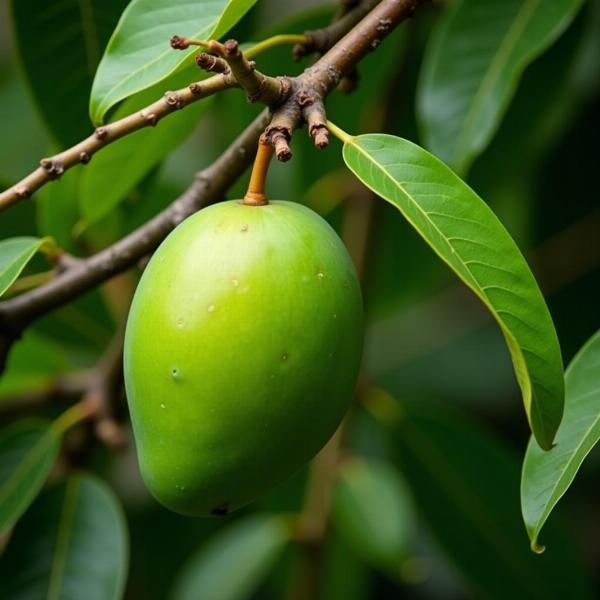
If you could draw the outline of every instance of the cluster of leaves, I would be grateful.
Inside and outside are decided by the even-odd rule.
[[[582,7],[581,0],[461,0],[444,9],[424,13],[409,32],[401,30],[364,61],[360,91],[350,98],[330,97],[330,118],[351,131],[380,129],[418,139],[428,150],[388,133],[351,136],[340,130],[345,165],[368,188],[400,213],[425,244],[385,206],[378,206],[366,290],[370,322],[367,334],[366,375],[375,383],[352,418],[348,443],[351,455],[337,473],[330,533],[325,549],[321,594],[327,598],[365,598],[375,571],[404,584],[424,581],[428,564],[438,565],[430,534],[473,589],[486,597],[592,598],[591,583],[571,538],[557,522],[549,524],[545,539],[551,550],[540,558],[529,551],[518,506],[519,461],[512,449],[492,432],[435,402],[413,401],[429,394],[424,383],[439,366],[434,352],[415,394],[404,382],[402,346],[406,312],[436,294],[447,278],[436,256],[475,294],[500,328],[510,354],[532,432],[521,478],[522,513],[532,548],[539,550],[539,532],[600,436],[600,334],[593,336],[570,363],[564,389],[561,354],[551,316],[533,275],[512,238],[487,204],[492,204],[514,232],[531,217],[533,192],[527,188],[550,146],[561,137],[592,91],[589,75],[597,68],[598,3]],[[173,33],[203,38],[220,37],[236,25],[243,40],[314,28],[327,22],[330,10],[307,12],[262,32],[252,24],[258,17],[252,0],[196,0],[176,8],[158,0],[91,0],[84,11],[76,0],[52,8],[36,0],[12,0],[12,20],[22,69],[48,131],[48,148],[70,145],[86,135],[92,123],[112,121],[141,108],[167,91],[201,78],[189,55],[170,51],[165,42]],[[2,431],[0,439],[0,531],[10,531],[10,540],[0,560],[0,597],[122,597],[129,555],[125,520],[115,493],[98,477],[65,470],[58,457],[63,438],[80,417],[70,409],[55,419],[19,420]],[[139,131],[105,148],[91,163],[43,189],[35,207],[37,231],[31,231],[31,206],[9,214],[4,230],[24,233],[0,243],[0,294],[13,293],[39,270],[35,253],[52,254],[56,246],[84,252],[117,239],[163,207],[190,180],[193,170],[216,153],[255,113],[236,96],[224,96],[218,104],[207,99],[171,116],[157,128]],[[243,513],[190,555],[198,536],[211,534],[215,526],[160,519],[187,540],[173,552],[172,565],[187,559],[171,589],[171,598],[243,599],[264,585],[264,596],[281,597],[284,584],[269,573],[292,571],[294,518],[304,481],[304,471],[252,511]],[[97,290],[38,323],[16,347],[0,385],[0,400],[44,389],[62,372],[92,365],[122,314]],[[303,200],[339,226],[343,215],[342,201],[351,187],[335,147],[318,160],[308,142],[298,136],[295,160],[272,171],[272,184],[282,196]],[[482,385],[460,370],[451,379],[456,396],[458,380],[485,399],[494,383],[482,361],[499,347],[497,336],[478,340],[474,357],[458,351],[461,360],[484,370]],[[132,568],[150,576],[145,561],[170,559],[143,555],[150,518],[126,500],[133,543]],[[91,463],[122,495],[135,494],[105,465],[112,462],[98,449]],[[292,68],[285,51],[271,51],[260,59],[271,74],[289,73]],[[540,82],[555,106],[531,106]],[[185,141],[210,107],[220,127],[206,119],[197,136]],[[151,598],[151,592],[132,575],[131,594]],[[0,172],[2,183],[12,184],[27,168]],[[408,90],[393,84],[401,61]],[[454,577],[434,572],[431,579],[461,586]],[[502,400],[514,393],[503,383]],[[387,114],[383,124],[373,114]],[[487,203],[463,179],[468,179]]]

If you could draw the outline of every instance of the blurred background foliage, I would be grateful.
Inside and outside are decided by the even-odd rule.
[[[504,340],[489,316],[390,206],[373,202],[363,289],[368,317],[364,363],[365,378],[385,391],[351,411],[345,433],[343,459],[336,478],[330,526],[319,550],[318,597],[328,600],[358,600],[370,598],[593,598],[600,593],[599,457],[593,454],[542,536],[549,549],[541,557],[531,553],[519,510],[519,466],[529,435]],[[600,212],[595,182],[600,111],[600,1],[589,0],[553,46],[528,66],[496,134],[469,170],[467,181],[493,208],[526,255],[546,297],[560,337],[565,364],[600,325]],[[302,509],[308,466],[261,500],[224,520],[192,520],[168,512],[150,498],[140,479],[132,443],[116,454],[96,443],[79,450],[76,462],[107,482],[124,508],[131,546],[126,599],[293,599],[303,552],[292,540],[291,515]],[[215,102],[202,102],[155,130],[173,128],[149,148],[154,160],[117,144],[84,169],[75,169],[39,193],[35,201],[20,204],[0,216],[0,236],[53,235],[66,250],[85,255],[115,241],[159,211],[188,186],[197,170],[213,161],[259,109],[235,92],[226,92]],[[30,15],[31,30],[11,26],[7,0],[0,0],[0,187],[7,187],[26,174],[44,156],[79,139],[90,130],[87,106],[94,69],[126,0],[103,1],[95,45],[81,66],[83,35],[75,2],[54,3],[54,24],[36,22],[36,8],[46,3],[24,0],[13,1],[16,22],[20,12]],[[48,386],[58,374],[93,366],[123,321],[139,272],[129,272],[36,323],[16,346],[0,384],[0,418],[3,428],[16,419],[15,397]],[[440,1],[422,10],[360,64],[360,88],[352,95],[333,94],[327,103],[330,118],[352,133],[382,131],[420,142],[415,107],[420,68],[431,30],[445,7]],[[271,167],[269,195],[309,204],[341,231],[346,207],[371,198],[344,168],[337,141],[320,154],[302,131],[293,138],[294,160]],[[300,32],[328,23],[334,5],[315,1],[295,3],[260,0],[230,35],[243,41],[257,40],[276,32]],[[51,485],[14,531],[33,537],[51,524],[54,499],[64,491]],[[296,74],[305,66],[292,62],[287,48],[275,48],[259,57],[260,68],[272,74]],[[96,477],[66,484],[82,486],[97,502],[81,508],[82,524],[87,510],[110,511]],[[0,563],[0,581],[20,561],[43,561],[42,554],[23,548],[12,554],[9,547]],[[61,403],[31,409],[37,416],[56,416]],[[45,270],[43,259],[35,259],[24,275]],[[80,431],[72,431],[65,446],[78,448]],[[230,198],[243,194],[244,178],[231,189]],[[102,559],[92,547],[89,561]],[[105,199],[108,209],[93,214]],[[82,553],[91,542],[81,539]]]

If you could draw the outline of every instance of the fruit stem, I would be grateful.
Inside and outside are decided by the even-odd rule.
[[[268,204],[268,199],[265,190],[266,175],[274,152],[272,145],[262,135],[259,140],[257,152],[254,163],[247,191],[243,200],[243,204],[254,206],[259,206]]]

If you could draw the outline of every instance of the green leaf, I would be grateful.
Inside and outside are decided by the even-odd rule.
[[[52,422],[37,419],[18,422],[1,432],[0,437],[0,533],[17,521],[29,506],[41,489],[53,465],[59,451],[59,438],[52,427]]]
[[[412,503],[409,492],[400,475],[391,465],[379,460],[356,459],[344,465],[341,470],[334,497],[333,520],[340,535],[349,543],[356,553],[375,566],[397,571],[407,551],[413,532],[414,515]]]
[[[562,362],[557,336],[545,301],[527,264],[511,237],[487,205],[457,176],[439,160],[418,146],[406,140],[383,134],[369,134],[352,138],[343,133],[345,140],[343,152],[346,164],[363,183],[398,209],[436,253],[481,300],[497,321],[508,345],[531,429],[541,447],[549,449],[562,416],[564,393]]]
[[[47,388],[52,382],[54,377],[67,369],[68,365],[67,349],[63,345],[52,341],[32,329],[28,329],[20,340],[14,346],[9,355],[6,368],[0,379],[0,402],[9,398]]]
[[[521,484],[521,499],[523,516],[532,547],[536,552],[544,549],[538,545],[538,537],[543,526],[556,504],[569,488],[584,460],[600,438],[600,330],[586,343],[571,362],[566,372],[566,389],[564,417],[557,434],[555,447],[550,452],[543,452],[534,442],[530,441],[524,459]]]
[[[81,210],[84,223],[88,225],[97,221],[111,211],[158,163],[191,134],[195,125],[212,102],[212,98],[205,98],[169,116],[166,123],[159,123],[157,127],[143,129],[122,138],[104,149],[84,170],[81,187]],[[154,86],[124,102],[115,113],[113,120],[117,120],[139,110],[158,98],[161,94],[159,86]],[[184,86],[191,81],[200,79],[204,76],[195,69],[187,68],[169,79],[169,85],[176,89]]]
[[[27,264],[42,246],[49,243],[49,238],[20,237],[16,237],[6,240],[0,241],[0,296],[4,294],[9,287],[13,284]]]
[[[128,0],[63,0],[59,3],[42,0],[12,0],[11,5],[15,35],[23,70],[40,111],[56,139],[64,146],[70,146],[89,134],[91,127],[87,107],[89,94],[97,65],[111,33]]]
[[[418,111],[425,144],[428,148],[460,173],[464,173],[474,159],[486,146],[495,132],[526,66],[555,41],[571,22],[583,0],[462,0],[454,3],[432,35],[426,52],[418,94]]]
[[[0,562],[0,597],[15,600],[25,600],[33,598],[59,599],[118,600],[123,595],[128,559],[128,546],[126,526],[120,505],[110,489],[99,479],[86,475],[72,475],[65,483],[55,486],[40,496],[17,525],[7,549]]]
[[[108,110],[118,102],[163,80],[170,74],[188,64],[195,49],[185,52],[173,50],[168,43],[173,34],[202,39],[219,38],[241,19],[257,0],[183,0],[176,5],[160,0],[132,0],[123,14],[110,40],[95,77],[90,102],[90,114],[94,123],[101,123]]]
[[[396,459],[415,497],[415,505],[451,563],[466,577],[473,590],[464,596],[500,600],[511,598],[525,598],[536,600],[575,598],[583,600],[592,598],[591,581],[573,541],[563,527],[548,527],[553,546],[540,557],[530,552],[519,511],[519,458],[496,436],[439,403],[399,403],[380,391],[366,402],[379,419],[387,424],[396,446]]]
[[[220,533],[198,552],[184,567],[176,582],[171,599],[176,600],[196,600],[200,598],[215,600],[242,600],[250,597],[275,564],[290,536],[291,532],[287,522],[281,516],[253,515],[237,522],[224,531]]]
[[[81,177],[84,170],[77,168],[69,170],[62,175],[60,179],[40,189],[37,193],[36,212],[38,230],[41,234],[52,236],[61,248],[68,251],[74,251],[74,242],[73,229],[80,217],[79,202]],[[112,146],[108,146],[104,151],[108,151]]]

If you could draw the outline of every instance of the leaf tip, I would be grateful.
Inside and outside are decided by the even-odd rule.
[[[544,553],[547,547],[538,543],[537,539],[534,538],[531,542],[530,549],[531,547],[532,552],[539,555]]]

